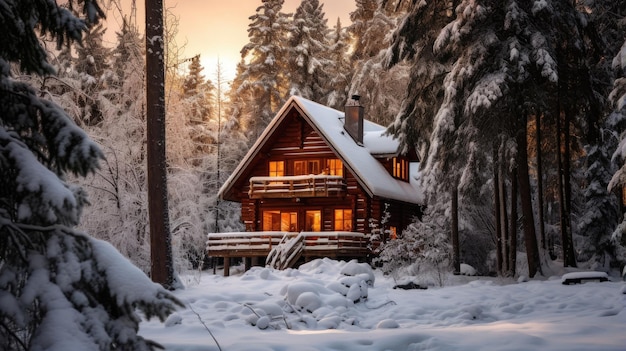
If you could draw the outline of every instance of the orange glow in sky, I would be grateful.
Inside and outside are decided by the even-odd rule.
[[[257,7],[261,6],[261,0],[165,0],[165,6],[179,18],[177,41],[179,46],[184,46],[183,59],[200,54],[205,77],[214,81],[218,57],[222,67],[223,75],[227,80],[231,80],[235,75],[236,65],[241,60],[240,49],[249,42],[247,30],[250,23],[249,17],[255,14]],[[328,21],[328,27],[333,28],[339,16],[344,27],[350,23],[349,15],[356,7],[355,0],[320,0]],[[121,24],[120,15],[110,11],[108,20],[109,24],[108,35],[112,35],[116,30],[114,26]],[[138,28],[143,32],[144,26],[144,1],[138,0],[137,5]],[[293,13],[300,3],[300,0],[285,0],[282,12]],[[122,2],[130,3],[130,0],[122,0]]]

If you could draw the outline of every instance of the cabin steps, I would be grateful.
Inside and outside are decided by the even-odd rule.
[[[266,264],[274,268],[281,270],[294,267],[302,255],[305,247],[305,235],[301,233],[294,237],[287,233],[283,237],[278,245],[272,247],[267,257]]]

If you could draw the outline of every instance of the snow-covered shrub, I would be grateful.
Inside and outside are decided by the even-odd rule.
[[[450,252],[450,245],[447,231],[437,225],[423,221],[417,220],[402,231],[402,236],[395,240],[391,240],[383,244],[379,255],[374,262],[382,265],[383,272],[393,275],[396,280],[407,275],[411,276],[416,275],[433,278],[432,282],[438,285],[443,285],[446,273],[450,270],[449,262]]]

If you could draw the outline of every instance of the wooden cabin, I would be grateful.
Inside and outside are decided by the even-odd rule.
[[[315,250],[306,248],[316,243],[311,238],[328,237],[342,232],[343,245],[355,245],[354,240],[362,242],[360,249],[346,252],[341,251],[341,240],[335,235],[337,246],[330,246],[325,250],[316,250],[323,256],[351,258],[368,255],[370,246],[367,241],[372,233],[380,233],[379,239],[384,241],[399,235],[415,216],[419,216],[422,197],[415,180],[418,164],[416,151],[400,154],[398,141],[385,134],[386,128],[364,119],[364,110],[355,96],[347,102],[345,113],[293,95],[283,106],[219,191],[220,199],[241,202],[241,217],[247,233],[209,234],[208,256],[235,257],[261,257],[278,244],[279,236],[294,238],[302,232],[304,256],[311,258],[316,256]],[[255,251],[251,242],[263,243],[263,249]],[[349,234],[353,234],[352,242],[348,243]]]

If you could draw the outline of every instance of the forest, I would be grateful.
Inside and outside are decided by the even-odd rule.
[[[626,177],[626,44],[624,40],[626,0],[452,0],[448,1],[356,0],[349,24],[329,24],[319,0],[304,0],[293,14],[282,12],[283,0],[262,0],[248,23],[249,42],[243,47],[235,79],[227,82],[220,67],[202,67],[199,56],[186,57],[176,40],[178,18],[165,9],[164,43],[167,197],[174,268],[177,274],[198,272],[206,265],[205,246],[207,233],[243,230],[237,205],[217,198],[219,188],[288,97],[295,94],[341,111],[348,95],[360,94],[368,119],[386,126],[404,150],[417,148],[420,159],[420,182],[425,196],[424,213],[397,239],[385,243],[376,265],[396,276],[436,272],[460,272],[461,263],[474,267],[479,274],[506,277],[548,276],[549,263],[601,271],[622,270],[626,259],[626,223],[623,219]],[[137,21],[137,7],[124,14],[119,0],[104,2],[93,0],[69,0],[60,5],[54,0],[0,0],[0,169],[3,185],[0,190],[0,349],[93,349],[151,350],[157,346],[136,333],[142,317],[164,319],[182,303],[164,287],[151,282],[147,171],[146,56],[150,56]],[[111,46],[104,39],[106,11],[119,11],[124,21]]]
[[[237,204],[220,201],[216,195],[220,186],[289,96],[296,94],[342,111],[347,96],[360,93],[369,120],[385,125],[405,148],[417,147],[420,156],[421,180],[427,200],[425,214],[396,242],[388,243],[382,255],[388,270],[401,274],[444,266],[457,271],[460,262],[470,264],[483,274],[518,276],[518,253],[526,274],[534,276],[548,260],[559,260],[566,266],[581,266],[604,270],[621,267],[625,261],[622,215],[622,145],[625,58],[622,49],[626,5],[621,1],[535,1],[531,2],[463,1],[433,2],[358,0],[349,25],[329,24],[319,0],[303,1],[294,14],[282,13],[282,0],[266,0],[250,15],[249,42],[242,49],[236,77],[228,85],[219,67],[202,67],[199,55],[185,58],[175,39],[178,17],[166,12],[166,96],[169,209],[176,272],[197,268],[203,264],[206,233],[242,230]],[[116,46],[107,48],[102,38],[107,29],[101,24],[91,28],[75,52],[65,48],[52,59],[59,75],[32,82],[61,106],[101,145],[106,157],[98,173],[78,182],[88,191],[91,204],[84,211],[79,228],[111,243],[145,272],[150,270],[145,169],[144,43],[132,9],[118,34]]]

